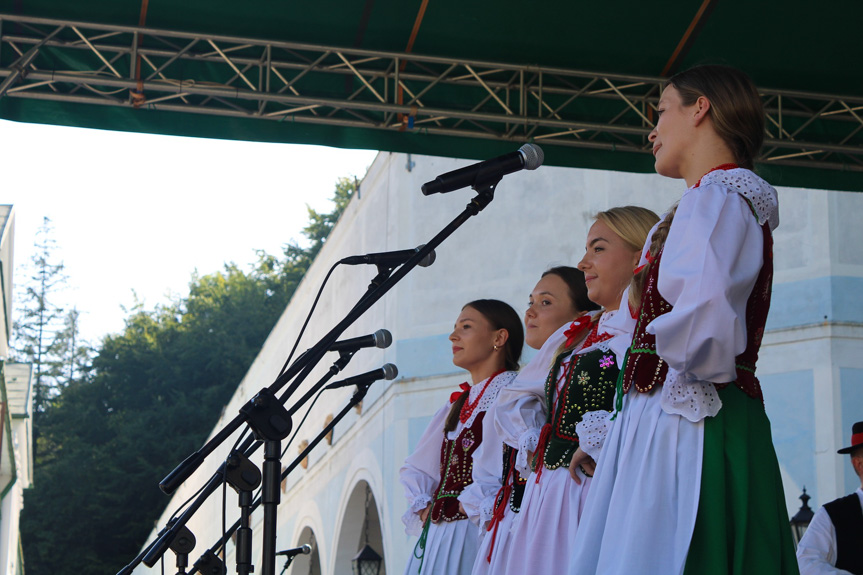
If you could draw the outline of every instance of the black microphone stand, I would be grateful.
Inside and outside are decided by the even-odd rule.
[[[200,507],[211,493],[216,490],[225,477],[226,469],[232,458],[237,455],[247,458],[256,452],[264,442],[255,437],[248,437],[243,443],[238,450],[233,451],[229,457],[212,476],[201,492],[192,503],[179,517],[172,520],[159,534],[155,540],[117,575],[129,575],[135,567],[142,561],[151,568],[170,545],[176,535]],[[346,367],[356,350],[344,350],[322,378],[292,408],[291,414],[307,401],[334,376]],[[256,414],[254,419],[259,419],[261,414]],[[247,537],[251,538],[251,530]],[[251,548],[251,540],[248,547]],[[248,409],[248,405],[243,408]]]
[[[278,483],[273,487],[272,482],[278,478],[280,441],[289,435],[291,427],[290,415],[282,404],[299,387],[330,347],[344,331],[467,220],[481,211],[494,199],[494,191],[502,175],[495,180],[487,181],[476,190],[477,194],[460,214],[385,280],[365,294],[344,319],[296,361],[269,386],[263,389],[244,407],[237,416],[199,450],[190,456],[167,476],[159,485],[166,494],[173,493],[200,465],[208,455],[237,430],[245,422],[250,425],[258,437],[274,443],[266,448],[263,474],[265,507],[262,575],[275,575],[275,512],[279,497]],[[219,484],[224,464],[202,489],[196,501],[190,505],[172,526],[120,573],[131,572],[143,556],[144,564],[152,567],[167,549],[180,530]],[[288,383],[292,383],[278,400],[274,394]]]
[[[345,416],[363,400],[372,383],[359,385],[346,406],[328,423],[310,443],[292,462],[281,474],[280,482],[285,480],[289,475],[335,427]],[[227,542],[240,527],[242,523],[238,520],[208,549],[206,553],[218,554]],[[252,504],[250,508],[253,513],[261,503],[263,498],[259,496]],[[188,575],[194,575],[197,571],[197,564]]]

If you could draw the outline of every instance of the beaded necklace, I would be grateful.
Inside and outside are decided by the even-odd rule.
[[[466,423],[473,413],[487,389],[495,377],[496,377],[505,371],[503,370],[499,370],[489,377],[475,401],[471,405],[469,394],[460,411],[459,418],[462,424]]]

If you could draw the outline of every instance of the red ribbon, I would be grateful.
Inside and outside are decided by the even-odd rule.
[[[651,264],[655,261],[655,257],[648,253],[645,257],[646,261],[648,262],[634,269],[633,274],[633,275],[637,275],[640,272],[650,264]]]
[[[503,518],[511,497],[513,489],[513,482],[509,480],[513,477],[514,465],[512,457],[510,463],[510,470],[506,478],[504,483],[499,490],[496,497],[499,498],[499,503],[495,509],[491,520],[486,531],[492,531],[489,552],[486,558],[488,564],[490,563],[493,552],[499,525]]]
[[[592,320],[589,315],[583,315],[571,324],[569,328],[563,333],[566,338],[565,347],[568,348],[572,346],[580,337],[585,330],[590,326]]]
[[[494,510],[492,518],[487,530],[492,532],[492,536],[489,552],[486,558],[487,562],[490,563],[493,552],[499,525],[504,516],[514,488],[515,480],[515,462],[517,451],[513,449],[510,454],[509,465],[509,470],[496,496],[498,503]]]
[[[857,434],[853,434],[852,437],[852,446],[855,447],[861,444],[863,444],[863,433],[859,433]]]
[[[467,382],[464,382],[459,385],[460,390],[452,393],[450,397],[450,403],[453,403],[458,400],[460,396],[467,392],[469,394],[471,387]]]
[[[546,423],[542,427],[534,457],[534,465],[536,474],[535,483],[538,484],[544,467],[544,456],[546,448],[552,432],[552,426],[550,423]],[[553,418],[553,413],[548,416]]]

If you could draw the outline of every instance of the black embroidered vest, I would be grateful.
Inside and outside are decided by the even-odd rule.
[[[614,352],[597,349],[573,357],[567,369],[561,397],[556,401],[558,373],[564,360],[568,357],[567,353],[560,354],[556,359],[547,379],[545,388],[551,431],[543,456],[544,465],[549,469],[569,466],[573,454],[579,446],[579,441],[576,431],[576,426],[587,412],[599,410],[612,411],[616,384],[619,372]]]
[[[667,374],[668,366],[657,354],[655,336],[646,332],[646,326],[656,318],[669,312],[674,307],[659,294],[658,281],[662,249],[654,261],[649,265],[642,293],[641,305],[628,358],[624,370],[623,390],[626,394],[633,384],[638,392],[650,392],[654,387],[663,383]],[[763,264],[747,302],[746,315],[747,347],[736,359],[736,385],[749,396],[763,401],[760,384],[755,375],[755,369],[771,299],[773,270],[772,235],[767,223],[762,226],[763,236]],[[726,387],[729,383],[716,384],[717,390]]]
[[[515,467],[515,462],[518,454],[518,450],[504,443],[502,452],[503,458],[503,466],[502,481],[505,486],[508,482],[512,487],[509,504],[511,510],[517,513],[519,512],[525,489],[526,481]],[[500,490],[495,501],[495,510],[500,505],[504,490]]]
[[[482,422],[487,412],[482,411],[476,415],[470,427],[464,426],[458,436],[451,441],[445,432],[441,448],[441,460],[440,467],[441,479],[434,496],[431,518],[432,522],[437,523],[441,521],[454,521],[468,518],[459,509],[458,497],[464,488],[472,483],[473,455],[482,441]]]
[[[835,567],[859,575],[863,575],[863,512],[858,494],[856,492],[844,497],[840,498],[824,505],[825,509],[830,517],[836,532],[837,550],[837,559]]]

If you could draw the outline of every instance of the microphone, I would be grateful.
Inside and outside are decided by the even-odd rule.
[[[292,548],[281,551],[275,553],[276,556],[286,556],[287,558],[291,558],[297,555],[302,554],[307,555],[311,553],[312,549],[310,545],[306,544],[299,547]]]
[[[351,338],[333,343],[328,351],[355,351],[362,348],[371,347],[386,348],[390,346],[392,342],[392,335],[387,329],[380,329],[374,333],[363,336]]]
[[[393,266],[400,265],[406,261],[426,245],[423,244],[414,249],[402,250],[387,252],[374,253],[358,256],[350,256],[342,259],[339,263],[349,265],[369,264]],[[436,258],[435,250],[433,250],[417,264],[421,267],[427,267],[433,264]]]
[[[475,189],[483,185],[493,184],[500,180],[503,176],[524,169],[533,170],[542,165],[544,158],[544,153],[539,146],[529,143],[522,146],[518,151],[510,153],[440,175],[434,180],[421,185],[422,193],[426,196],[437,193],[446,193],[470,186]]]
[[[398,375],[398,368],[393,364],[387,363],[379,369],[371,371],[355,376],[327,385],[325,389],[333,389],[355,385],[365,385],[381,379],[392,380]]]

